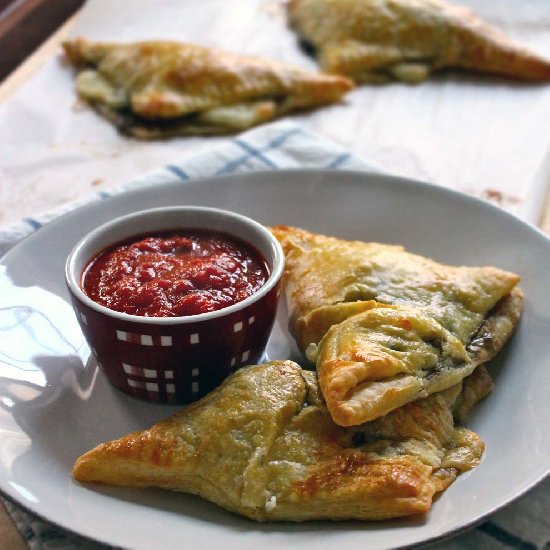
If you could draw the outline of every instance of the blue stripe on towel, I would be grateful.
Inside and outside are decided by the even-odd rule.
[[[60,531],[52,528],[48,530],[40,532],[39,537],[41,542],[45,542],[57,540],[65,540],[65,534]]]
[[[340,166],[348,160],[351,156],[349,153],[344,153],[339,155],[332,161],[327,165],[327,168],[332,169],[338,168]]]
[[[178,166],[174,165],[168,165],[167,164],[166,169],[171,172],[178,177],[181,181],[186,181],[190,179],[187,173],[182,169]]]
[[[235,171],[252,156],[258,156],[255,154],[259,154],[263,163],[273,169],[278,169],[278,166],[262,154],[265,153],[272,149],[276,149],[282,146],[288,138],[303,131],[299,128],[294,128],[278,136],[266,145],[265,147],[256,149],[244,142],[239,140],[234,140],[235,143],[246,150],[247,154],[239,157],[227,163],[218,170],[217,170],[216,175],[231,173]]]
[[[256,157],[266,165],[273,169],[278,169],[277,165],[265,156],[263,155],[262,151],[251,146],[245,142],[235,138],[234,142],[247,152],[251,156]]]
[[[277,148],[284,144],[287,139],[293,135],[294,135],[303,131],[299,128],[294,128],[282,134],[273,140],[267,145],[266,149]]]
[[[33,218],[25,218],[24,220],[27,224],[31,226],[33,230],[37,230],[42,227],[42,223],[37,220]]]
[[[503,529],[491,521],[488,521],[477,527],[478,530],[507,546],[527,550],[538,550],[535,544],[523,540],[519,537]]]

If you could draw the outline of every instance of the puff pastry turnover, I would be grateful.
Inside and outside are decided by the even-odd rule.
[[[409,82],[418,82],[428,78],[431,72],[450,67],[500,74],[528,80],[550,81],[550,62],[516,44],[503,33],[484,22],[467,8],[453,5],[440,0],[291,0],[289,7],[290,22],[304,39],[317,49],[322,68],[328,72],[348,76],[359,82],[383,82],[394,79]]]
[[[347,78],[309,72],[274,61],[244,56],[191,44],[162,41],[154,41],[126,44],[96,43],[78,39],[64,44],[68,59],[80,69],[76,82],[77,92],[122,131],[139,138],[153,138],[186,135],[216,134],[240,131],[295,110],[308,109],[340,101],[344,94],[354,86]]]
[[[376,421],[353,428],[343,428],[334,423],[318,390],[315,373],[303,371],[294,362],[282,361],[240,369],[215,390],[201,400],[184,408],[181,412],[147,430],[130,434],[118,440],[102,444],[80,457],[74,465],[73,474],[78,481],[137,487],[152,486],[197,494],[228,510],[259,521],[270,520],[300,521],[318,519],[383,519],[428,512],[435,493],[446,488],[460,473],[477,466],[484,447],[478,436],[465,428],[455,427],[452,411],[460,395],[461,384],[406,406]],[[478,383],[477,397],[481,396],[483,383]]]
[[[280,225],[272,230],[283,246],[286,258],[286,293],[290,318],[290,329],[300,347],[317,367],[320,387],[335,422],[344,426],[356,425],[379,417],[407,403],[453,386],[497,353],[514,330],[521,312],[522,294],[517,288],[518,276],[493,267],[449,267],[407,252],[402,247],[342,240]]]

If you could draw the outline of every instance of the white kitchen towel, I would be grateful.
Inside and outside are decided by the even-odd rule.
[[[379,171],[376,166],[351,154],[345,149],[290,122],[284,121],[261,127],[225,141],[209,150],[187,160],[164,166],[141,177],[112,189],[109,193],[100,193],[77,203],[71,203],[60,209],[33,217],[0,229],[0,256],[21,239],[55,218],[86,203],[137,188],[155,185],[172,181],[181,181],[182,185],[189,180],[222,174],[291,168],[316,168]],[[501,550],[509,548],[536,549],[550,549],[550,481],[546,480],[527,495],[494,515],[480,525],[447,541],[430,546],[430,548],[458,550],[479,548]],[[79,539],[33,517],[13,504],[3,500],[21,534],[32,550],[104,548],[100,545]]]

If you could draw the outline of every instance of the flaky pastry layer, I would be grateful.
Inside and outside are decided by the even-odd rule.
[[[458,383],[499,350],[514,330],[521,312],[522,294],[516,287],[519,280],[517,275],[492,267],[451,267],[405,251],[402,247],[343,240],[310,233],[300,229],[280,226],[271,229],[283,245],[286,259],[285,276],[286,293],[290,316],[290,329],[302,350],[317,367],[320,386],[334,420],[340,425],[349,426],[373,420],[409,402],[446,389]]]
[[[322,68],[328,72],[348,76],[358,82],[383,82],[394,80],[415,83],[427,79],[432,72],[451,67],[496,74],[522,79],[540,81],[550,81],[550,61],[518,45],[502,32],[483,21],[469,9],[440,0],[292,0],[289,4],[290,21],[302,38],[316,48]]]
[[[428,512],[434,494],[446,488],[460,472],[476,467],[483,451],[483,443],[472,431],[454,425],[452,410],[461,390],[460,384],[446,391],[407,405],[377,421],[352,428],[343,428],[334,423],[319,391],[315,374],[301,369],[289,360],[242,368],[227,379],[221,386],[199,401],[186,407],[179,413],[145,431],[132,433],[117,440],[102,444],[80,457],[74,465],[73,474],[78,481],[135,487],[152,486],[197,494],[229,510],[259,521],[277,520],[350,519],[377,520]]]
[[[244,56],[197,45],[165,41],[153,41],[124,44],[90,42],[83,38],[65,42],[64,46],[68,59],[80,69],[76,82],[77,92],[122,131],[143,139],[184,135],[198,135],[236,132],[273,119],[291,111],[313,108],[340,101],[345,93],[353,87],[352,81],[342,77],[314,73],[270,60]]]

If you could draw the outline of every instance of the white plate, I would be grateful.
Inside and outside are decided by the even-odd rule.
[[[550,241],[538,231],[493,206],[444,189],[392,177],[342,172],[289,171],[242,175],[165,185],[120,195],[83,207],[49,224],[13,248],[0,262],[0,490],[25,508],[69,530],[106,543],[135,548],[261,548],[266,550],[287,545],[294,549],[386,548],[419,543],[457,532],[522,494],[548,473],[550,450],[550,392],[548,388],[550,317]],[[476,408],[469,425],[486,441],[486,452],[481,466],[461,477],[437,500],[427,517],[384,523],[358,523],[257,524],[226,512],[197,497],[157,490],[136,490],[80,486],[69,474],[75,458],[96,444],[149,426],[175,409],[137,401],[114,390],[95,367],[69,304],[63,278],[64,259],[76,241],[93,227],[122,214],[158,205],[206,205],[234,210],[266,224],[286,223],[340,237],[403,244],[410,250],[450,264],[484,265],[491,264],[521,273],[526,309],[515,337],[491,367],[497,383],[494,393]],[[268,358],[300,358],[285,329],[286,319],[282,307],[267,352]]]

